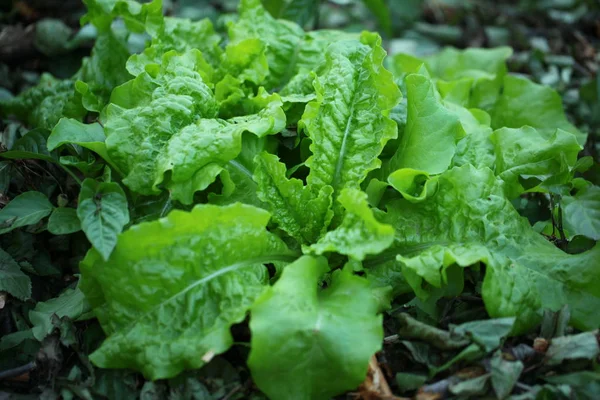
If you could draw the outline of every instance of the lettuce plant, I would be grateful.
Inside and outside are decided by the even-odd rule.
[[[304,32],[296,23],[272,18],[258,0],[241,0],[239,14],[221,34],[208,19],[198,22],[162,16],[160,0],[142,4],[129,0],[86,0],[89,12],[82,20],[96,26],[99,36],[92,54],[73,78],[62,82],[46,76],[38,86],[2,104],[2,110],[37,128],[1,156],[5,158],[37,158],[60,165],[82,185],[77,208],[54,207],[41,192],[23,193],[0,211],[3,234],[49,217],[48,231],[65,235],[82,229],[92,246],[80,266],[80,289],[107,336],[90,358],[101,368],[132,368],[153,380],[173,377],[185,370],[199,368],[234,345],[230,327],[248,318],[251,335],[248,365],[257,386],[273,399],[325,399],[356,387],[364,380],[370,357],[380,349],[383,338],[382,316],[396,299],[409,295],[421,310],[434,316],[438,299],[459,295],[467,284],[474,283],[491,318],[512,317],[511,334],[524,333],[540,322],[544,310],[570,306],[572,326],[586,331],[600,327],[600,246],[595,244],[579,254],[568,254],[542,235],[514,206],[519,198],[543,195],[563,202],[560,216],[568,235],[599,239],[600,189],[576,175],[590,165],[588,158],[577,159],[587,136],[567,121],[556,92],[506,72],[510,48],[447,50],[422,60],[402,53],[388,58],[378,34],[329,31]],[[129,55],[123,39],[110,29],[114,18],[122,18],[130,32],[145,32],[151,37],[143,53]],[[24,280],[10,263],[14,281],[0,288],[19,298],[28,298]],[[85,115],[97,115],[97,122],[84,123]],[[41,146],[30,146],[39,135]]]

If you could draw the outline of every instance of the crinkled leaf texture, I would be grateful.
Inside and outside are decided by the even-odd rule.
[[[84,3],[87,7],[87,12],[81,19],[82,24],[89,22],[95,26],[101,31],[108,31],[114,18],[119,17],[123,19],[128,29],[134,32],[142,32],[145,30],[146,20],[150,17],[158,17],[162,15],[162,0],[153,0],[149,2],[141,4],[140,2],[132,0],[84,0]]]
[[[205,19],[198,21],[191,21],[187,19],[177,18],[165,17],[163,18],[152,18],[150,22],[147,26],[148,32],[152,37],[152,44],[145,49],[143,53],[132,55],[127,62],[127,70],[132,74],[136,76],[143,72],[146,66],[150,64],[160,64],[163,55],[169,51],[174,50],[181,54],[192,49],[198,49],[211,66],[217,67],[219,63],[222,51],[219,45],[221,38],[214,30],[214,27],[209,19]]]
[[[94,247],[102,256],[104,260],[108,259],[117,242],[117,237],[124,227],[129,221],[129,214],[126,195],[123,190],[117,183],[109,182],[104,182],[100,183],[93,179],[87,178],[82,184],[78,200],[77,216],[81,223],[81,228],[85,233],[87,238]]]
[[[84,107],[89,111],[100,112],[108,102],[112,90],[132,78],[125,68],[126,62],[130,54],[126,42],[122,39],[114,35],[112,31],[108,31],[100,33],[93,47],[90,57],[83,59],[81,68],[74,77],[78,79],[75,85],[75,89],[81,96]]]
[[[385,53],[380,44],[382,40],[376,35],[364,33],[361,37],[362,42],[351,40],[339,41],[329,46],[325,55],[325,61],[318,70],[314,82],[317,99],[307,105],[299,125],[304,127],[313,143],[309,147],[313,154],[305,163],[311,170],[306,182],[319,188],[328,185],[333,186],[335,196],[345,187],[358,189],[368,172],[379,167],[381,163],[378,157],[387,141],[397,136],[397,126],[389,117],[390,110],[398,103],[401,95],[392,78],[391,73],[383,68],[382,63]]]
[[[572,177],[566,172],[576,164],[578,152],[583,148],[578,144],[576,137],[571,133],[558,128],[552,133],[542,130],[537,130],[528,126],[517,129],[513,128],[502,128],[494,131],[490,138],[494,146],[496,155],[495,172],[505,183],[505,189],[507,197],[512,199],[523,193],[526,189],[530,191],[540,191],[538,186],[551,179],[553,184],[564,183]],[[533,180],[534,183],[530,183],[528,188],[523,187],[521,180],[526,179]]]
[[[114,90],[106,114],[105,133],[109,156],[126,175],[123,181],[130,189],[144,195],[159,194],[161,184],[169,190],[173,198],[187,204],[191,204],[195,192],[204,189],[213,182],[226,163],[233,159],[240,153],[243,132],[248,131],[260,136],[277,133],[285,127],[285,115],[278,101],[269,102],[257,114],[239,116],[228,120],[217,119],[218,105],[211,88],[207,73],[207,64],[198,50],[191,50],[181,55],[170,51],[163,56],[161,65],[154,65],[131,81]]]
[[[319,191],[312,185],[305,186],[300,179],[286,179],[286,165],[281,163],[276,156],[266,153],[262,153],[254,159],[257,167],[254,173],[254,180],[258,183],[257,194],[260,199],[269,205],[269,209],[273,215],[274,221],[278,223],[279,227],[303,244],[310,244],[316,242],[326,231],[333,216],[332,206],[332,194],[333,190],[331,186],[323,186]]]
[[[392,285],[402,271],[400,285],[405,278],[420,298],[427,299],[430,294],[427,285],[436,288],[457,284],[447,272],[449,267],[456,265],[467,267],[482,261],[486,266],[482,294],[488,313],[493,317],[516,316],[515,332],[524,332],[540,320],[542,307],[557,310],[567,303],[572,311],[572,324],[581,329],[592,329],[600,325],[600,317],[596,311],[600,305],[600,270],[596,267],[600,254],[600,245],[582,254],[572,255],[564,253],[532,229],[527,220],[519,215],[504,195],[503,183],[488,169],[476,169],[469,165],[447,171],[438,177],[438,193],[422,202],[414,203],[404,200],[388,203],[387,214],[380,214],[381,220],[394,226],[399,245],[420,249],[417,254],[400,252],[395,263],[386,263],[386,269],[373,269],[369,278],[382,284],[388,276]]]
[[[0,102],[0,114],[5,115],[15,115],[19,120],[24,121],[32,128],[40,128],[51,129],[58,121],[61,117],[70,117],[78,119],[82,118],[86,113],[81,101],[81,97],[74,90],[74,81],[69,79],[65,80],[59,80],[53,77],[49,74],[44,73],[41,77],[39,84],[21,93],[17,97]]]
[[[369,206],[366,193],[355,189],[344,189],[337,199],[345,209],[343,221],[337,228],[329,232],[316,243],[305,250],[320,255],[327,252],[335,252],[349,256],[357,260],[363,260],[367,254],[378,254],[390,246],[394,240],[394,230],[392,226],[377,221]]]
[[[82,280],[81,287],[109,338],[90,357],[95,364],[104,368],[132,368],[143,372],[146,377],[152,379],[171,378],[185,369],[201,368],[213,355],[226,351],[233,342],[230,331],[231,325],[243,320],[247,311],[268,283],[268,273],[263,264],[278,261],[290,261],[294,259],[283,242],[265,229],[270,213],[254,207],[237,203],[229,206],[198,205],[191,212],[173,211],[165,218],[137,225],[120,235],[116,247],[108,261],[103,261],[96,250],[91,250],[81,264]]]
[[[378,313],[378,302],[372,295],[368,282],[363,278],[356,276],[348,269],[334,272],[330,287],[320,291],[317,284],[324,273],[328,271],[326,259],[305,256],[284,269],[281,278],[258,299],[252,308],[250,326],[252,333],[251,350],[248,362],[254,381],[271,399],[296,399],[311,400],[326,399],[357,387],[364,379],[368,368],[369,358],[380,348],[383,337],[382,318]]]

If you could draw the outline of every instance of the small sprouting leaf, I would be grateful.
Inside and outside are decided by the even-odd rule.
[[[73,233],[81,230],[81,224],[77,214],[77,210],[73,208],[60,207],[55,209],[50,216],[48,222],[48,231],[55,235],[61,235]]]
[[[126,196],[122,188],[116,183],[100,183],[93,179],[88,178],[83,182],[78,202],[77,215],[81,223],[81,228],[85,233],[88,239],[99,252],[105,260],[109,257],[117,242],[117,237],[124,227],[129,221],[129,214]]]
[[[54,208],[46,196],[40,192],[30,191],[17,196],[0,211],[0,235],[11,231],[17,228],[38,223],[42,219],[50,214]]]
[[[248,362],[254,381],[271,399],[326,399],[358,386],[365,378],[370,357],[380,348],[383,337],[382,317],[378,315],[378,302],[371,293],[368,281],[352,274],[349,269],[334,272],[331,284],[327,289],[319,291],[317,282],[328,269],[326,259],[305,256],[284,269],[281,278],[256,301],[251,311],[251,350]]]
[[[31,280],[27,275],[23,273],[15,260],[7,253],[4,250],[0,249],[0,291],[4,291],[17,298],[24,301],[31,297]]]

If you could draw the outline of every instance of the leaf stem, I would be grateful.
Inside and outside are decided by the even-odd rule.
[[[82,181],[75,175],[75,173],[65,166],[59,163],[58,165],[74,179],[78,184],[80,186],[82,185]]]

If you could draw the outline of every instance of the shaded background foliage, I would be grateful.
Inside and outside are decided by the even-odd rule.
[[[380,31],[389,54],[404,52],[422,56],[436,53],[445,46],[465,47],[492,47],[506,45],[513,47],[514,53],[509,60],[509,69],[555,89],[561,94],[570,120],[581,130],[590,133],[583,152],[597,160],[600,150],[600,82],[597,77],[600,60],[600,4],[593,0],[524,0],[502,1],[412,0],[303,0],[264,0],[263,4],[274,16],[292,20],[308,28],[332,28],[358,32],[365,29]],[[32,278],[32,301],[17,302],[0,293],[0,335],[18,332],[33,324],[39,334],[23,338],[17,355],[0,347],[0,371],[13,371],[9,379],[0,379],[0,398],[110,398],[171,398],[175,399],[262,398],[253,386],[247,371],[234,362],[247,356],[247,347],[236,346],[200,371],[191,371],[168,381],[147,382],[137,373],[119,370],[100,370],[93,367],[87,358],[104,337],[97,322],[81,318],[82,299],[67,290],[59,299],[58,294],[76,283],[77,266],[89,246],[82,232],[66,236],[53,236],[45,232],[36,235],[36,226],[26,231],[17,230],[0,238],[0,244]],[[80,68],[82,57],[89,56],[96,34],[92,27],[79,27],[79,19],[85,11],[80,1],[14,0],[0,3],[0,99],[7,99],[39,83],[43,72],[47,72],[58,78],[69,78]],[[583,398],[599,398],[600,380],[592,365],[596,350],[593,334],[586,336],[566,336],[562,345],[566,349],[575,344],[592,359],[555,366],[569,357],[559,354],[542,360],[532,352],[532,337],[513,338],[506,344],[506,353],[493,355],[485,361],[501,370],[507,353],[515,360],[527,361],[529,371],[518,384],[524,390],[542,380],[546,382],[541,392],[554,399],[575,394]],[[451,365],[456,357],[445,331],[430,331],[433,336],[442,337],[442,351],[433,351],[416,342],[404,340],[401,346],[393,335],[388,336],[380,362],[382,369],[396,392],[411,394],[425,383],[422,374],[445,358]],[[39,160],[0,161],[0,206],[28,189],[45,193],[56,204],[74,204],[79,186],[57,165]],[[238,1],[165,0],[165,14],[194,19],[211,18],[218,30],[224,30],[226,22],[234,18]],[[486,317],[480,297],[464,295],[447,301],[440,327]],[[450,368],[428,387],[432,393],[446,393],[458,378],[472,377],[469,387],[455,388],[455,392],[468,396],[483,390],[476,378],[482,376],[478,366],[462,369]],[[549,203],[541,195],[521,197],[514,206],[533,223],[549,218]],[[1,146],[9,149],[28,131],[28,127],[13,119],[4,119],[0,122]],[[546,339],[569,332],[564,321],[568,310],[545,316],[539,337]],[[142,199],[133,218],[151,218],[162,213],[167,204],[145,204]],[[147,37],[141,34],[132,34],[127,41],[130,51],[142,50]],[[587,180],[600,185],[600,168],[596,162],[584,175]],[[238,341],[248,341],[248,326],[241,324],[234,327],[234,335]],[[414,321],[403,321],[404,330],[424,333]],[[387,332],[398,332],[398,321],[389,318],[386,323]],[[575,249],[580,244],[572,242],[568,245]]]

